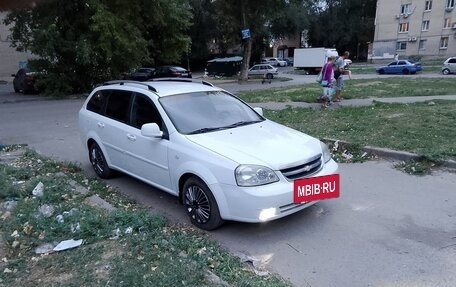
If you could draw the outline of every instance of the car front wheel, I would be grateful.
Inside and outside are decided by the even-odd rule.
[[[266,78],[270,80],[271,79],[273,79],[273,74],[269,73],[266,75]]]
[[[98,144],[94,142],[90,147],[89,150],[89,158],[93,168],[96,174],[101,178],[107,179],[111,177],[112,177],[113,172],[109,167],[107,163],[106,159],[101,149]]]
[[[223,224],[223,219],[221,219],[219,209],[216,201],[211,191],[203,181],[197,177],[191,177],[184,184],[182,192],[182,201],[192,224],[204,230],[212,230]]]
[[[442,70],[442,72],[445,76],[446,75],[450,74],[450,70],[449,69],[446,69]]]
[[[377,72],[380,74],[384,74],[386,72],[382,69],[381,69]]]

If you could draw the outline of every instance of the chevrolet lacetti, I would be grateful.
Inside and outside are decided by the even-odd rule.
[[[81,138],[88,151],[90,161],[97,175],[102,178],[109,178],[115,170],[122,172],[178,197],[191,221],[197,227],[208,230],[215,229],[226,220],[249,222],[260,222],[281,218],[315,204],[316,200],[306,200],[304,196],[333,191],[335,185],[339,186],[338,166],[332,158],[328,147],[316,138],[266,119],[261,108],[253,108],[235,96],[207,82],[178,79],[166,79],[146,82],[112,81],[96,88],[92,91],[79,112],[79,125]]]

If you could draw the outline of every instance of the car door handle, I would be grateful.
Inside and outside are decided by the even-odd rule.
[[[98,127],[103,128],[105,127],[104,123],[100,122],[97,123]]]
[[[127,134],[127,138],[131,141],[136,141],[136,136],[129,134]]]

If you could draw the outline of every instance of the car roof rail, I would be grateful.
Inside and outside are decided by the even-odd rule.
[[[141,85],[147,87],[149,91],[150,90],[157,93],[158,92],[157,89],[147,83],[142,82],[138,81],[128,80],[111,80],[113,81],[108,81],[103,83],[102,85],[104,86],[118,84],[118,85],[133,84]]]
[[[190,83],[191,82],[196,83],[200,83],[208,86],[213,87],[215,86],[211,83],[207,81],[203,80],[198,80],[190,78],[177,78],[168,77],[164,78],[155,78],[151,80],[154,81],[169,81],[182,82],[186,82]]]

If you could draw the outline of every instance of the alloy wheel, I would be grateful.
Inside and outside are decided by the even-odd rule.
[[[206,194],[203,189],[196,185],[190,185],[185,192],[185,204],[187,211],[192,219],[198,223],[203,224],[207,223],[210,219],[211,209],[210,202]]]

